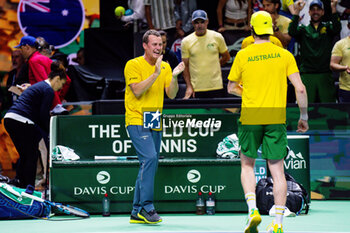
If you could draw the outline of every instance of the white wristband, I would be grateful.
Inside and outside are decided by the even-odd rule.
[[[308,114],[306,113],[302,114],[300,114],[300,119],[306,121],[308,120]]]

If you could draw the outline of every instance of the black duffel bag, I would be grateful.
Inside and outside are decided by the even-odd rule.
[[[285,176],[287,181],[287,197],[286,206],[289,210],[297,215],[304,211],[307,215],[309,208],[309,197],[307,192],[303,186],[299,183],[289,174],[285,172]],[[256,187],[256,195],[257,207],[259,210],[260,214],[267,214],[268,216],[270,210],[274,204],[273,187],[273,182],[272,177],[268,177],[259,180]]]

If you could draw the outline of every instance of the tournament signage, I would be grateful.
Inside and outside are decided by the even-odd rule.
[[[246,209],[243,192],[240,181],[240,161],[236,159],[216,159],[216,150],[220,141],[228,135],[237,132],[237,115],[231,113],[209,114],[164,114],[160,115],[152,111],[146,118],[146,125],[161,126],[163,134],[161,146],[161,155],[166,159],[160,159],[155,184],[155,201],[159,210],[174,211],[195,211],[194,201],[199,191],[206,195],[210,192],[214,193],[217,200],[217,211],[242,211]],[[51,118],[52,146],[63,145],[73,149],[81,158],[77,161],[61,161],[53,162],[50,171],[51,195],[54,201],[76,205],[91,212],[99,212],[101,200],[104,194],[108,193],[111,200],[111,212],[129,212],[134,193],[134,187],[139,168],[138,160],[126,160],[120,161],[118,156],[125,157],[136,155],[131,141],[125,128],[124,116],[118,115],[99,115],[97,116],[60,116]],[[285,163],[286,170],[308,189],[309,166],[308,155],[308,141],[301,136],[288,136],[288,142],[291,149]],[[256,180],[266,177],[266,161],[257,159],[255,168]],[[94,160],[95,155],[104,156],[113,155],[115,159],[103,160]]]
[[[194,115],[188,114],[164,114],[160,117],[155,117],[162,121],[162,128],[163,136],[161,146],[161,155],[167,157],[215,157],[217,147],[219,142],[228,135],[237,132],[237,118],[232,114],[198,114]],[[96,155],[109,155],[122,156],[137,155],[125,127],[124,116],[117,115],[115,116],[105,116],[93,117],[85,116],[79,117],[65,116],[58,119],[59,130],[57,138],[60,143],[73,149],[83,159],[92,159]],[[65,129],[70,129],[74,134],[68,135],[64,133]],[[147,124],[151,124],[152,115],[148,114],[146,119],[150,119]],[[152,124],[158,128],[160,124],[152,121]],[[91,150],[89,146],[93,144],[96,150]]]
[[[24,35],[28,35],[36,37],[42,36],[50,44],[55,46],[55,48],[60,48],[68,45],[78,37],[84,25],[85,16],[84,7],[81,0],[21,0],[18,6],[17,12],[19,25]]]
[[[310,165],[309,142],[309,135],[287,135],[289,149],[287,157],[285,158],[284,165],[285,171],[291,175],[300,183],[302,184],[309,194],[309,199],[311,195],[310,190]]]

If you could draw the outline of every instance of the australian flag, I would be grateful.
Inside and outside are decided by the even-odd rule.
[[[18,21],[22,31],[26,35],[30,35],[36,37],[40,36],[45,38],[48,42],[58,48],[64,47],[69,44],[77,38],[83,28],[85,16],[84,11],[84,7],[81,0],[21,0],[18,6]]]

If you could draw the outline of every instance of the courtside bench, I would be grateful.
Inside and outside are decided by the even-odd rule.
[[[90,116],[56,116],[51,119],[50,152],[57,145],[62,145],[73,149],[80,156],[80,160],[74,161],[50,161],[50,194],[51,200],[79,207],[93,213],[101,213],[103,195],[107,192],[111,200],[111,213],[127,213],[131,210],[136,177],[138,172],[138,160],[132,159],[136,155],[125,128],[123,115],[92,115]],[[246,211],[246,206],[240,180],[240,160],[216,159],[216,147],[224,137],[237,131],[236,128],[237,116],[233,114],[207,114],[186,115],[175,115],[163,116],[163,136],[161,154],[164,158],[160,159],[156,177],[154,202],[159,212],[195,212],[195,200],[199,191],[203,192],[205,197],[209,191],[215,193],[216,200],[216,211],[221,212],[239,212]],[[265,161],[257,161],[256,173],[258,177],[266,176]],[[95,160],[95,156],[118,156],[114,159],[104,160]],[[185,127],[187,121],[193,122],[198,128]]]

